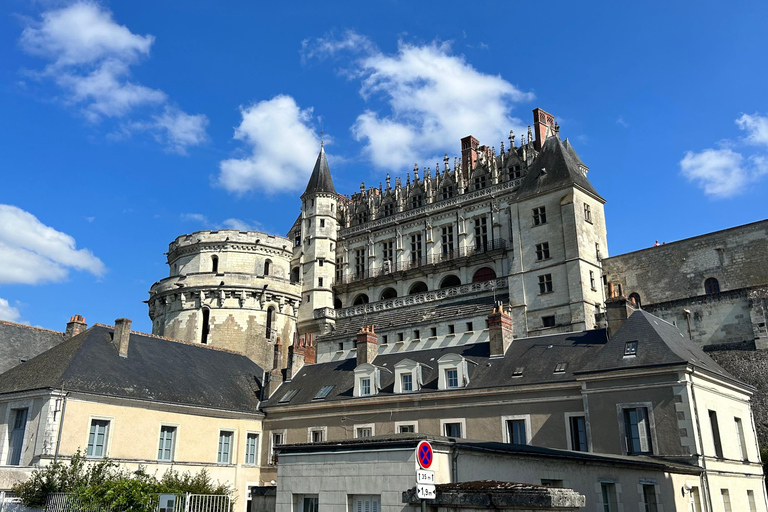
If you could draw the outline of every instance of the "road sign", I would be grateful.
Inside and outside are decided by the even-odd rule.
[[[430,443],[426,441],[422,441],[418,444],[416,452],[417,458],[419,465],[422,469],[429,469],[432,464],[433,460],[433,451]]]
[[[417,470],[416,479],[416,484],[435,484],[435,475],[434,471],[424,470]]]
[[[418,498],[423,499],[436,499],[436,489],[434,485],[424,484],[418,484],[417,487],[417,494]]]

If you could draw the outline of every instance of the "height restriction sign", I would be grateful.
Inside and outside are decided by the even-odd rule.
[[[416,451],[417,459],[420,467],[424,469],[429,469],[432,464],[433,460],[433,451],[430,443],[426,441],[421,441],[418,445]]]

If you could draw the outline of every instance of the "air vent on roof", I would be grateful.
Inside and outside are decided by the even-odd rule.
[[[279,399],[278,403],[284,403],[288,402],[293,398],[294,398],[299,391],[299,389],[295,389],[287,392]]]
[[[522,377],[523,373],[524,367],[520,366],[515,368],[512,374],[512,377]]]
[[[566,369],[567,365],[567,363],[558,363],[555,368],[554,371],[554,373],[564,373]]]
[[[335,386],[333,385],[327,385],[322,388],[318,392],[315,396],[314,399],[322,399],[326,398]]]
[[[637,348],[638,342],[636,341],[628,341],[630,342],[626,342],[625,346],[624,355],[627,356],[635,356],[637,353]]]

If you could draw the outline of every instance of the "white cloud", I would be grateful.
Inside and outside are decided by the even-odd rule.
[[[89,272],[97,276],[103,275],[106,269],[102,261],[87,249],[76,249],[76,242],[72,237],[43,224],[33,215],[15,206],[0,204],[0,284],[35,284],[66,280],[70,269]]]
[[[208,219],[205,215],[197,213],[185,213],[180,215],[180,218],[184,221],[191,221],[201,223],[208,223]]]
[[[340,39],[335,38],[332,32],[325,37],[318,38],[314,40],[306,39],[302,41],[302,46],[301,53],[303,62],[315,58],[322,60],[329,57],[332,57],[341,52],[365,53],[368,54],[377,51],[375,44],[368,38],[357,33],[351,30],[344,31],[344,37]]]
[[[301,109],[292,96],[280,95],[270,100],[262,101],[241,110],[242,122],[235,130],[234,138],[248,144],[251,153],[243,158],[228,159],[220,162],[220,173],[216,183],[230,192],[242,194],[252,190],[260,190],[270,193],[298,190],[305,186],[313,169],[320,143],[319,136],[311,126],[312,118],[312,108]]]
[[[140,107],[164,107],[164,112],[153,117],[154,122],[131,122],[132,130],[147,129],[163,135],[158,137],[172,151],[184,154],[189,146],[198,145],[206,140],[205,129],[207,118],[203,115],[190,115],[167,105],[168,97],[163,91],[130,81],[130,66],[147,57],[154,40],[154,36],[133,34],[126,26],[115,23],[111,12],[95,2],[83,0],[63,8],[50,10],[42,13],[40,22],[31,23],[24,29],[20,38],[20,45],[27,52],[51,61],[36,77],[43,79],[50,78],[65,92],[64,103],[80,106],[82,113],[89,121],[96,123],[106,118],[124,118]]]
[[[467,63],[462,56],[452,54],[449,43],[433,43],[422,46],[400,42],[396,54],[388,55],[376,50],[372,44],[362,45],[358,34],[347,32],[344,39],[332,44],[326,39],[319,39],[305,54],[320,58],[325,55],[331,56],[349,47],[366,48],[367,54],[353,62],[354,71],[347,73],[361,80],[360,94],[367,102],[381,97],[387,105],[384,112],[371,108],[359,115],[352,128],[353,137],[366,144],[365,150],[376,168],[399,170],[410,167],[422,157],[447,151],[454,152],[461,137],[472,134],[485,144],[496,145],[505,138],[511,127],[519,133],[525,128],[522,122],[510,114],[515,103],[530,101],[534,97],[532,93],[524,92],[501,77],[480,72]]]
[[[193,222],[209,226],[209,229],[230,229],[242,231],[257,231],[263,229],[262,225],[257,221],[250,222],[235,218],[226,219],[218,224],[210,222],[207,216],[197,213],[185,213],[180,216],[182,220]]]
[[[625,128],[629,127],[628,123],[623,119],[623,116],[619,116],[616,121],[617,124]]]
[[[3,320],[13,322],[19,322],[21,316],[20,312],[17,308],[10,305],[6,299],[0,298],[0,320]]]
[[[768,147],[768,117],[757,114],[752,115],[742,114],[742,116],[736,120],[736,122],[740,129],[747,131],[746,141],[751,144]]]
[[[701,187],[706,195],[719,199],[729,198],[746,192],[749,186],[768,173],[768,156],[757,153],[745,158],[743,154],[734,150],[741,141],[726,139],[719,142],[721,149],[707,149],[697,153],[688,151],[680,162],[681,172],[687,179]],[[742,142],[768,148],[768,118],[757,114],[751,115],[744,114],[735,121],[740,129],[747,132]]]

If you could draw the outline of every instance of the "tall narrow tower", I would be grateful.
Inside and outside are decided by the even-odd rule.
[[[305,192],[301,196],[302,201],[300,229],[301,236],[300,241],[298,235],[294,255],[294,261],[298,260],[302,285],[302,301],[298,313],[298,329],[300,334],[322,332],[324,323],[333,320],[325,315],[319,315],[316,320],[314,310],[324,308],[334,309],[334,300],[332,288],[336,265],[335,255],[337,232],[337,209],[338,195],[335,190],[324,150],[321,142],[321,149]]]

